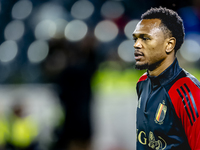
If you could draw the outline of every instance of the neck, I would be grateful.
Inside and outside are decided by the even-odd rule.
[[[153,70],[148,70],[149,75],[152,76],[158,76],[159,75],[171,65],[174,61],[176,57],[169,57],[165,59]]]

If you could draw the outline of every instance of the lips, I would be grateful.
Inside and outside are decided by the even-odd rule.
[[[134,53],[135,57],[135,60],[137,60],[141,59],[142,56],[143,58],[144,54],[143,53],[139,51],[135,51]]]

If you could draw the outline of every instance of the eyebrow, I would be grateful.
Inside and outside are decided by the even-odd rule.
[[[147,34],[143,34],[137,33],[139,34],[135,33],[137,34],[133,33],[132,36],[135,37],[142,37],[146,36],[151,37],[151,35]],[[137,35],[139,36],[136,36]]]

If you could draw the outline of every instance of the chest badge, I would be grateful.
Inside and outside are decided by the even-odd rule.
[[[167,105],[166,107],[165,102],[163,99],[163,103],[159,103],[156,113],[155,118],[155,122],[159,124],[163,124],[163,122],[165,118],[167,110]]]

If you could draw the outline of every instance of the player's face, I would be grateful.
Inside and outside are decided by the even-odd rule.
[[[159,19],[144,19],[140,21],[136,27],[134,32],[133,33],[133,37],[135,41],[134,48],[135,48],[135,52],[136,68],[139,69],[144,69],[153,70],[160,65],[163,60],[167,57],[167,55],[165,51],[166,45],[166,40],[163,32],[159,26],[161,22],[161,20]]]

